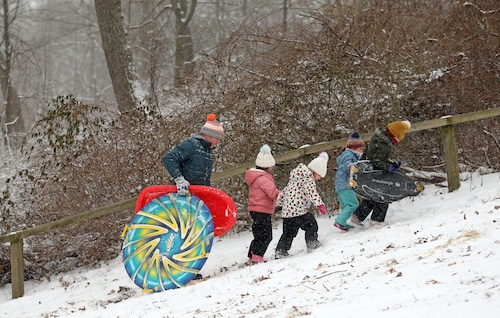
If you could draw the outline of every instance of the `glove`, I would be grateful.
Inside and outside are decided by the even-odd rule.
[[[391,172],[398,172],[400,169],[401,162],[400,164],[398,161],[394,160],[389,166],[388,171]]]
[[[174,179],[174,181],[177,187],[177,191],[178,195],[184,196],[188,194],[189,190],[188,188],[190,184],[187,180],[186,181],[182,175]]]
[[[317,208],[319,212],[323,215],[326,215],[327,211],[324,204],[321,205],[317,207]]]

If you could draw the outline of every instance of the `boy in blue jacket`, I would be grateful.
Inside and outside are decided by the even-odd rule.
[[[344,150],[337,159],[337,169],[335,181],[335,188],[338,200],[341,206],[341,211],[335,221],[334,226],[344,232],[347,232],[350,226],[358,226],[355,224],[349,224],[348,221],[356,209],[359,205],[359,202],[355,192],[348,186],[350,164],[358,161],[364,150],[365,144],[358,132],[353,132],[349,137]]]

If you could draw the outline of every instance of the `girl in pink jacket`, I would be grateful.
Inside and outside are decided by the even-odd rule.
[[[248,209],[253,222],[252,225],[252,231],[254,238],[251,243],[248,252],[249,264],[254,264],[264,262],[263,256],[272,240],[272,221],[271,217],[274,212],[276,200],[281,191],[275,185],[274,179],[271,173],[275,164],[275,160],[271,153],[270,147],[266,143],[260,150],[255,161],[256,167],[246,171],[245,176],[245,182],[249,185],[248,202]]]

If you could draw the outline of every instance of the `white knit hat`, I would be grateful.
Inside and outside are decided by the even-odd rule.
[[[266,144],[261,147],[256,159],[255,163],[256,167],[267,168],[275,166],[275,160],[271,152],[271,148]]]
[[[318,157],[314,158],[308,165],[307,167],[311,170],[319,175],[323,178],[326,176],[327,170],[327,166],[329,157],[327,153],[325,152],[321,152]]]

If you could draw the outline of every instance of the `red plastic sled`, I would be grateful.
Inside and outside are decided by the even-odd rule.
[[[204,202],[211,212],[214,224],[214,236],[219,236],[225,234],[232,228],[236,221],[237,217],[237,211],[235,203],[230,196],[220,189],[208,186],[194,185],[190,185],[189,188],[190,194],[194,195]],[[178,191],[176,185],[153,185],[147,187],[140,193],[136,202],[136,214],[148,203],[162,195]]]

